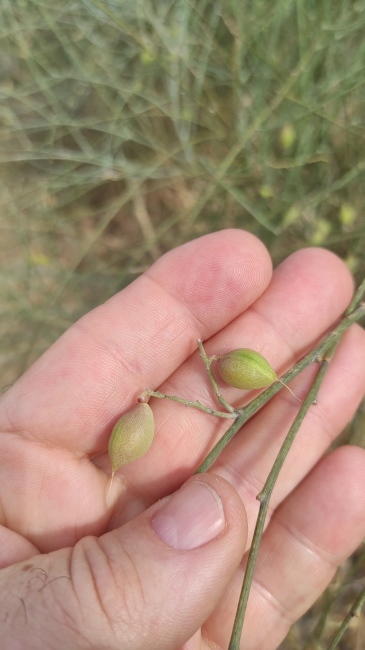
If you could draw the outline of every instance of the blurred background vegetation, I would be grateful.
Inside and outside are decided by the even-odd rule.
[[[2,0],[0,8],[0,298],[1,302],[0,351],[3,387],[9,384],[76,319],[126,285],[168,249],[205,233],[233,226],[253,232],[267,244],[276,264],[292,251],[307,245],[322,245],[341,255],[359,281],[365,276],[365,220],[363,215],[365,160],[365,0],[254,0],[62,0]],[[320,648],[358,589],[365,571],[362,549],[343,570],[341,596],[336,581],[300,625],[295,626],[281,648]],[[358,621],[340,648],[364,649],[365,625]],[[356,442],[363,440],[365,413],[361,408],[348,432]]]

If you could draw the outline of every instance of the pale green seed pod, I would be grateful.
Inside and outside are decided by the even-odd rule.
[[[262,388],[268,386],[278,379],[276,374],[264,357],[256,351],[245,348],[241,348],[216,357],[217,364],[219,373],[223,380],[229,385],[236,388],[248,390]]]
[[[112,476],[122,466],[130,463],[139,458],[147,452],[151,445],[154,437],[154,420],[152,410],[148,404],[143,402],[138,402],[135,408],[126,413],[118,420],[113,429],[109,440],[108,451],[111,463],[112,471]]]

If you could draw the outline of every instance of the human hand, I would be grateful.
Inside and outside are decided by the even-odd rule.
[[[106,451],[111,428],[120,415],[133,407],[146,387],[213,405],[215,399],[196,350],[196,338],[203,338],[208,355],[246,346],[262,353],[279,374],[301,357],[344,311],[352,294],[352,281],[346,267],[331,253],[318,249],[301,250],[284,261],[272,275],[270,259],[262,243],[246,232],[227,230],[198,239],[165,255],[134,283],[74,324],[0,400],[0,589],[1,647],[10,650],[28,649],[167,650],[227,647],[258,507],[257,496],[299,405],[284,388],[231,441],[209,473],[189,478],[229,423],[172,402],[151,400],[156,422],[155,442],[144,457],[116,472],[109,500],[110,467]],[[262,541],[244,629],[245,650],[274,650],[293,623],[317,598],[330,580],[337,565],[357,547],[365,533],[365,450],[350,445],[323,456],[353,414],[365,390],[365,332],[355,324],[344,335],[322,385],[317,405],[310,409],[275,487],[266,531]],[[290,384],[297,395],[304,396],[317,369],[309,367]],[[242,392],[228,388],[223,393],[231,403],[242,404]]]

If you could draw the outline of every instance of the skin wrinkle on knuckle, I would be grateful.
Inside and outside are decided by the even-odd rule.
[[[134,380],[137,384],[141,374],[154,366],[155,360],[156,338],[166,343],[166,341],[171,342],[172,336],[176,341],[176,327],[180,332],[180,336],[185,335],[190,320],[194,320],[197,325],[197,333],[201,333],[201,329],[206,327],[192,313],[187,306],[164,290],[164,287],[155,280],[145,274],[145,279],[157,286],[159,290],[167,298],[168,302],[163,311],[163,313],[171,312],[176,315],[167,322],[165,318],[161,314],[160,323],[160,328],[152,333],[154,342],[153,348],[151,348],[149,339],[146,338],[139,341],[132,341],[133,344],[131,349],[131,341],[127,342],[127,347],[125,349],[126,342],[124,339],[118,344],[117,340],[113,338],[107,337],[103,339],[95,338],[93,333],[86,327],[86,336],[91,336],[91,340],[95,341],[95,349],[99,356],[106,353],[118,367],[122,367],[129,378],[129,384]],[[139,357],[135,359],[128,354],[128,350],[133,351],[136,344],[141,350]],[[79,321],[72,326],[80,329]],[[159,295],[159,303],[165,302]],[[80,328],[85,330],[85,324]],[[172,306],[177,305],[178,310]]]
[[[70,607],[66,605],[64,597],[55,598],[58,606],[58,610],[61,614],[61,622],[58,616],[55,625],[51,626],[50,631],[53,635],[56,626],[60,626],[61,623],[60,637],[59,639],[64,645],[65,639],[64,630],[67,630],[66,635],[70,637],[70,631],[72,635],[72,643],[76,639],[77,648],[92,648],[91,641],[88,634],[81,628],[79,619],[75,616],[73,611]],[[52,621],[52,617],[50,616],[47,622]],[[55,648],[59,648],[59,646],[56,642]],[[85,630],[88,628],[85,625]]]
[[[363,378],[361,375],[359,370],[355,371],[352,364],[351,366],[351,361],[347,357],[341,361],[336,354],[331,362],[336,368],[336,371],[340,379],[339,383],[341,387],[345,386],[349,387],[352,386],[357,387],[364,392],[365,390],[365,383]],[[363,356],[365,353],[365,338],[363,344],[361,352],[358,346],[357,348],[357,355]],[[346,339],[345,341],[341,341],[346,349]]]
[[[332,444],[334,439],[340,432],[337,427],[337,423],[331,423],[330,416],[332,412],[328,405],[322,412],[322,406],[319,395],[314,408],[309,409],[307,416],[307,418],[302,425],[302,429],[303,441],[306,436],[306,431],[320,431],[321,438],[325,438],[325,445],[326,449]]]
[[[229,481],[235,488],[239,494],[245,506],[247,512],[249,525],[247,543],[248,546],[251,542],[251,541],[254,530],[258,510],[260,506],[257,496],[261,491],[264,484],[262,481],[254,479],[251,481],[249,475],[243,476],[242,472],[230,470],[230,476]],[[269,504],[265,522],[265,530],[267,529],[273,516],[275,513],[275,507]],[[237,483],[232,479],[232,475],[236,475],[238,478]],[[242,566],[245,561],[245,558],[243,558],[240,565]],[[250,513],[254,513],[252,517]],[[247,545],[246,550],[249,548]]]
[[[259,579],[257,575],[253,582],[252,589],[257,591],[257,597],[261,598],[267,602],[270,608],[277,612],[277,615],[287,628],[291,626],[303,612],[298,612],[298,607],[302,601],[298,596],[297,600],[293,599],[289,601],[285,601],[281,599]],[[306,538],[301,539],[283,522],[279,520],[275,520],[275,526],[282,527],[287,535],[288,533],[294,540],[295,544],[304,548],[304,554],[308,557],[309,554],[315,558],[315,562],[310,564],[323,565],[323,561],[327,564],[332,576],[338,565],[338,561],[332,554],[326,553]]]
[[[250,312],[256,317],[260,319],[260,324],[255,323],[255,329],[261,332],[265,332],[265,348],[261,352],[265,357],[267,356],[266,349],[268,350],[274,348],[280,350],[280,358],[284,357],[289,360],[298,358],[298,350],[291,343],[293,333],[297,334],[298,333],[296,324],[291,325],[289,334],[283,332],[283,323],[281,320],[280,327],[276,324],[271,315],[266,316],[264,311],[261,310],[258,305],[254,304],[250,309]],[[289,322],[285,319],[285,326],[289,328]],[[270,331],[270,339],[267,341],[267,332]],[[285,354],[282,352],[283,345]]]
[[[94,642],[98,637],[101,627],[105,641],[108,631],[111,635],[113,640],[115,640],[115,635],[113,627],[114,622],[105,605],[94,569],[95,560],[90,557],[91,553],[100,553],[97,539],[88,537],[79,541],[72,550],[70,562],[70,574],[74,593],[77,601],[82,625],[78,625],[78,630],[82,627],[85,631],[84,633],[89,642],[91,648],[95,647]],[[110,594],[112,590],[110,587],[114,582],[113,575],[109,573],[109,579],[104,589],[106,594]],[[84,547],[88,544],[88,548]]]
[[[86,608],[85,610],[85,597],[82,593],[79,597],[84,615],[85,624],[89,632],[90,624],[90,599],[92,609],[97,610],[91,619],[96,621],[100,614],[107,626],[113,641],[117,646],[122,634],[124,641],[129,643],[133,646],[134,639],[146,634],[146,623],[144,614],[147,609],[147,600],[142,580],[132,554],[124,547],[120,555],[122,559],[122,566],[119,559],[114,560],[104,549],[98,538],[89,538],[87,548],[81,551],[90,576],[89,583],[92,588],[88,590]],[[88,637],[92,640],[92,626]],[[96,631],[97,635],[100,627],[100,621]]]
[[[141,376],[146,372],[151,372],[156,365],[156,350],[161,346],[163,355],[170,354],[172,348],[175,353],[176,347],[186,338],[186,333],[191,330],[191,335],[184,345],[188,347],[185,356],[189,356],[195,349],[195,340],[200,333],[206,330],[206,325],[195,316],[190,308],[175,297],[171,295],[154,279],[146,276],[149,281],[157,286],[167,299],[168,303],[165,307],[159,321],[159,327],[152,332],[153,347],[149,338],[143,339],[137,343],[140,353],[135,360],[129,358],[128,350],[130,343],[125,351],[125,340],[119,346],[116,340],[102,342],[102,348],[118,366],[123,366],[128,376],[130,373],[129,384],[133,380],[138,386]],[[167,320],[164,315],[169,312],[174,315]],[[134,347],[137,342],[133,342]]]
[[[290,615],[290,609],[278,598],[274,595],[273,591],[269,589],[256,577],[253,581],[251,589],[252,594],[251,595],[253,601],[256,598],[254,593],[256,590],[256,597],[266,602],[268,606],[284,624],[289,628],[296,621],[297,617],[294,613]],[[258,610],[262,611],[263,607],[259,605]],[[268,613],[264,615],[268,618]]]
[[[133,556],[125,547],[123,550],[123,582],[125,581],[123,588],[123,592],[126,615],[126,622],[130,626],[132,622],[138,629],[140,626],[140,622],[143,617],[143,613],[148,607],[148,598],[144,588],[143,581]],[[128,567],[126,571],[126,566]]]
[[[1,418],[0,422],[4,421],[4,423],[0,424],[0,428],[1,432],[5,432],[14,433],[18,432],[19,427],[16,424],[14,418],[14,412],[11,404],[5,398],[6,392],[0,398],[0,418]]]
[[[75,572],[74,565],[75,555],[73,551],[74,550],[72,550],[68,557],[68,561],[67,566],[68,570],[68,574],[70,577],[70,583],[72,590],[72,592],[74,596],[78,606],[80,612],[82,612],[81,601],[74,579],[74,570]]]
[[[196,330],[196,335],[206,330],[206,325],[199,319],[197,315],[193,314],[191,307],[186,303],[182,301],[165,289],[162,283],[159,282],[154,278],[150,276],[147,270],[145,277],[158,288],[168,299],[173,304],[178,306],[178,309],[181,314],[187,314],[189,319],[192,323]],[[177,321],[181,319],[177,316],[175,320]]]
[[[119,346],[114,339],[110,340],[106,339],[101,341],[102,345],[99,345],[99,349],[98,349],[105,358],[105,353],[110,360],[111,358],[113,371],[115,366],[117,367],[118,373],[123,373],[127,379],[126,381],[130,384],[138,383],[139,375],[141,371],[137,366],[137,364],[130,361],[123,350],[123,347]]]
[[[274,523],[278,528],[281,527],[285,533],[291,537],[295,544],[303,549],[303,555],[308,557],[310,555],[315,559],[315,563],[322,566],[324,562],[332,569],[336,569],[340,561],[335,554],[325,550],[315,543],[308,537],[303,534],[297,529],[296,533],[285,521],[284,517],[277,516]]]
[[[203,642],[202,646],[202,650],[226,650],[226,648],[220,644],[214,641],[211,637],[206,634],[204,630],[204,625],[202,628],[201,637]]]
[[[256,496],[261,492],[264,484],[262,480],[258,479],[246,472],[244,476],[240,468],[235,466],[235,458],[233,458],[231,463],[228,459],[225,463],[225,468],[228,468],[229,481],[239,493],[247,508],[249,503],[255,504],[259,508],[259,503]]]

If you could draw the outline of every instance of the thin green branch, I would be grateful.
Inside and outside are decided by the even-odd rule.
[[[243,624],[253,577],[254,570],[258,554],[271,495],[281,469],[306,414],[311,405],[316,401],[318,391],[328,367],[327,359],[322,362],[318,373],[309,392],[302,405],[286,437],[278,454],[263,488],[257,497],[260,502],[260,507],[248,560],[236,615],[231,638],[229,646],[229,650],[239,650]]]
[[[198,401],[191,401],[175,396],[167,395],[162,393],[158,391],[153,391],[149,389],[146,389],[141,397],[150,396],[158,398],[165,399],[178,402],[183,404],[186,406],[195,408],[200,410],[206,413],[222,418],[230,419],[234,418],[238,418],[238,412],[234,411],[228,413],[215,410],[204,405]]]
[[[195,473],[203,473],[209,469],[229,442],[245,423],[274,396],[277,392],[283,388],[281,382],[275,382],[243,409],[237,409],[239,415],[235,421],[230,427],[202,462]],[[311,363],[322,360],[323,355],[337,342],[348,327],[362,318],[365,314],[365,303],[361,303],[356,309],[342,319],[336,327],[312,350],[301,360],[294,365],[288,372],[283,375],[280,379],[286,384]]]
[[[342,638],[345,632],[349,626],[354,616],[358,616],[362,608],[365,603],[365,587],[364,587],[354,602],[345,618],[342,622],[337,632],[330,643],[327,650],[334,650]]]
[[[359,286],[356,291],[351,302],[350,303],[344,315],[348,315],[353,312],[363,299],[363,298],[365,294],[365,278],[364,278]]]
[[[201,340],[197,339],[198,346],[200,351],[200,355],[203,361],[208,375],[218,401],[226,410],[232,413],[236,410],[225,400],[220,391],[213,372],[211,368],[212,359],[208,358],[204,348]]]

